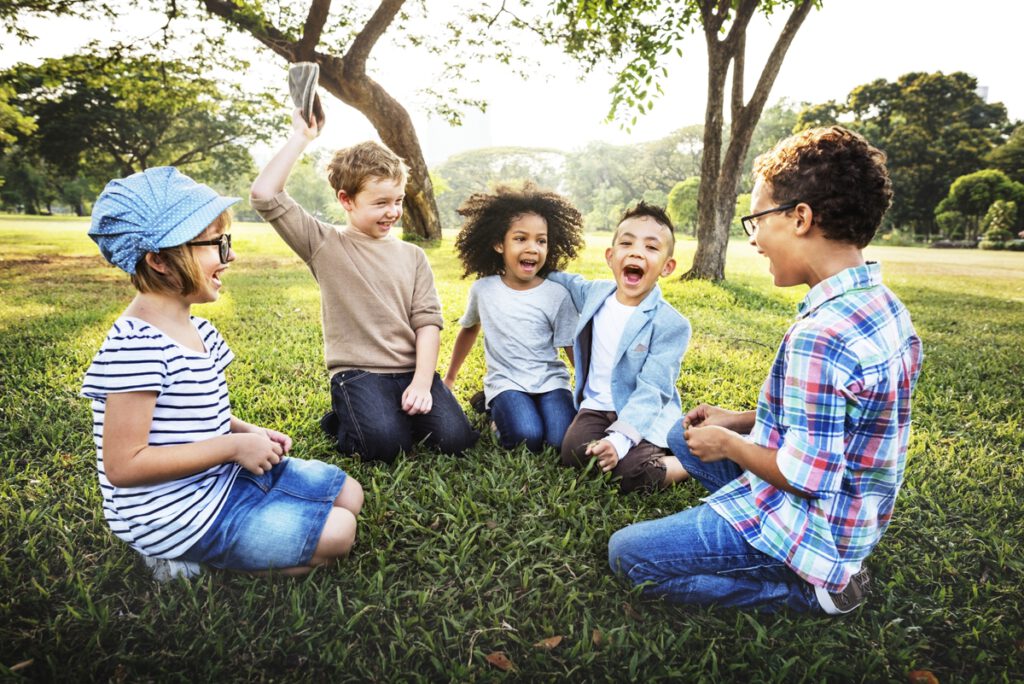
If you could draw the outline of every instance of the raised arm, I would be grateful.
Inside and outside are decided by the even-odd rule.
[[[296,108],[292,114],[292,127],[291,134],[284,144],[262,170],[253,183],[251,189],[251,198],[261,200],[270,199],[282,191],[294,165],[302,155],[309,143],[317,137],[322,129],[322,122],[320,127],[312,127],[303,120],[300,110]]]

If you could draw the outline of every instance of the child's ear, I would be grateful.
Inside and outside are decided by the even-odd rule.
[[[502,254],[504,253],[504,247],[503,242],[499,242],[494,244],[494,249],[497,253]]]
[[[342,189],[337,191],[337,196],[338,200],[346,211],[352,211],[354,207],[354,203],[352,198],[345,192],[346,191]]]
[[[798,236],[803,236],[807,234],[813,225],[813,211],[811,207],[804,203],[800,203],[794,209],[796,215],[795,234]]]
[[[144,258],[148,266],[156,272],[166,275],[167,273],[167,267],[162,257],[159,253],[151,252],[147,252]]]
[[[670,257],[666,262],[661,272],[660,277],[666,277],[672,274],[676,267],[677,263],[674,258]]]
[[[606,264],[611,268],[611,261],[613,253],[613,248],[609,247],[610,248],[606,248],[605,255]]]

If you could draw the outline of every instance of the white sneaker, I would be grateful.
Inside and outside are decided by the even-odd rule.
[[[172,559],[165,559],[146,556],[142,556],[144,563],[150,570],[155,580],[159,582],[167,582],[179,577],[190,579],[196,577],[202,573],[202,566],[197,563]]]
[[[859,572],[853,575],[845,588],[839,592],[830,592],[819,586],[814,587],[817,600],[826,614],[833,615],[839,615],[849,613],[863,603],[869,591],[870,576],[866,568],[862,568]]]

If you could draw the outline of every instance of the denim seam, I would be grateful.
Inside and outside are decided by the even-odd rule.
[[[365,439],[359,421],[355,419],[355,413],[346,387],[345,386],[345,381],[341,381],[339,385],[348,415],[348,420],[356,434],[359,445],[359,452],[361,456],[365,450]]]

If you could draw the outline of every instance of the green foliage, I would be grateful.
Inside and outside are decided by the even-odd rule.
[[[1002,171],[1012,180],[1024,184],[1024,124],[1017,126],[1006,142],[992,150],[985,159],[991,167]]]
[[[962,238],[966,235],[967,219],[961,212],[950,210],[948,211],[941,211],[936,213],[936,221],[942,235],[950,239],[955,239]]]
[[[131,550],[112,536],[102,516],[88,401],[78,396],[82,375],[109,326],[133,295],[124,275],[104,263],[86,236],[86,220],[0,219],[0,387],[0,674],[35,681],[495,681],[506,678],[484,661],[487,654],[502,649],[518,667],[513,679],[536,681],[906,681],[909,670],[932,670],[940,681],[1008,682],[1024,669],[1024,604],[1018,599],[1024,564],[1024,464],[1016,457],[1024,444],[1021,340],[1024,336],[1024,273],[1018,253],[909,250],[871,246],[867,255],[884,263],[887,282],[909,306],[927,355],[915,397],[906,475],[891,525],[868,561],[876,587],[865,608],[843,619],[677,607],[630,592],[606,568],[607,539],[619,527],[697,505],[702,492],[693,482],[649,497],[623,496],[599,476],[558,467],[556,454],[500,450],[489,436],[461,460],[423,450],[386,468],[363,464],[333,452],[315,422],[329,404],[322,354],[318,292],[305,267],[264,223],[234,226],[237,254],[220,301],[195,310],[217,324],[237,356],[228,373],[233,410],[242,418],[292,434],[297,456],[333,461],[362,482],[367,497],[352,558],[302,579],[207,573],[195,581],[156,585]],[[693,322],[694,334],[678,382],[686,407],[705,400],[739,409],[750,409],[803,291],[774,289],[762,256],[734,241],[726,284],[662,279],[664,295]],[[448,241],[427,249],[444,307],[443,367],[469,290]],[[456,393],[464,405],[483,379],[482,349],[478,343],[460,375]],[[575,269],[589,277],[608,277],[601,255],[608,236],[593,236]],[[532,645],[556,634],[564,641],[550,652]],[[681,242],[676,257],[685,260],[694,243]]]
[[[1006,109],[1001,103],[987,104],[977,93],[977,79],[963,72],[943,73],[912,72],[891,81],[880,79],[854,88],[842,105],[832,102],[807,107],[801,112],[798,123],[800,129],[839,122],[857,130],[886,153],[894,191],[893,205],[887,216],[887,223],[930,234],[939,211],[937,207],[956,178],[984,168],[986,156],[1001,142],[1009,127]]]
[[[85,198],[94,196],[107,180],[157,165],[176,165],[197,179],[219,188],[231,185],[241,174],[251,178],[254,167],[248,148],[254,141],[265,138],[273,119],[262,95],[246,95],[239,86],[210,79],[211,59],[201,53],[190,59],[164,59],[156,55],[138,53],[128,56],[113,50],[44,60],[38,65],[18,64],[0,75],[0,83],[16,93],[11,101],[21,114],[34,122],[34,130],[20,132],[17,144],[8,150],[2,163],[8,168],[25,162],[44,172],[49,192],[81,210]],[[22,183],[18,189],[24,196],[6,206],[38,204]],[[244,69],[246,65],[220,57],[220,67]]]
[[[966,237],[971,239],[978,235],[983,216],[997,200],[1007,200],[1017,203],[1024,202],[1024,185],[1012,181],[1000,170],[986,169],[959,177],[951,185],[947,196],[941,201],[936,209],[937,214],[949,211],[957,211],[965,217]]]
[[[667,209],[669,216],[680,231],[696,236],[698,218],[697,201],[700,183],[700,176],[692,176],[676,184],[669,194]]]
[[[1017,202],[1000,199],[993,202],[986,213],[982,223],[982,228],[985,232],[985,239],[1003,241],[1009,240],[1013,237],[1011,231],[1017,224]],[[1004,237],[997,237],[1002,233]]]

